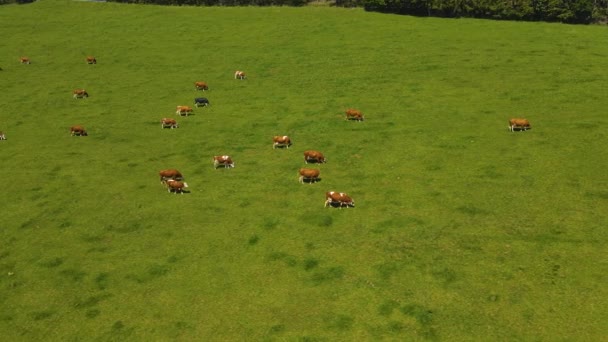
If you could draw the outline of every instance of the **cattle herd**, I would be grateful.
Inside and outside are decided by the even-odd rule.
[[[166,186],[168,193],[183,194],[189,186],[184,180],[182,173],[175,169],[167,169],[159,171],[160,181]],[[343,192],[327,191],[325,195],[324,207],[348,208],[355,206],[354,201],[350,196]],[[320,170],[311,168],[300,168],[298,174],[300,183],[314,184],[320,180]],[[323,164],[327,161],[323,153],[315,150],[305,150],[304,155],[305,163]],[[530,123],[527,119],[519,118],[511,118],[508,127],[510,131],[525,131],[531,129]],[[227,155],[214,156],[212,160],[214,168],[234,168],[235,164],[231,157]],[[288,148],[293,144],[289,136],[273,136],[273,149],[280,148]],[[364,116],[359,110],[350,108],[345,111],[345,119],[360,122],[364,120]],[[180,127],[174,118],[161,118],[161,129],[168,128],[172,129]],[[70,135],[75,136],[87,136],[88,134],[84,127],[80,125],[75,125],[70,128]],[[176,115],[187,116],[193,113],[193,108],[185,105],[178,105],[176,109]],[[72,94],[74,99],[82,99],[90,97],[86,89],[75,89]],[[206,97],[196,97],[194,101],[194,107],[205,107],[211,105]],[[203,81],[195,81],[195,90],[205,91],[209,90],[208,84]],[[244,71],[237,71],[233,74],[235,79],[242,80],[247,79]],[[86,56],[86,64],[98,64],[95,56]],[[23,56],[18,59],[21,64],[31,64],[30,58]],[[0,140],[6,140],[5,134],[0,130]]]

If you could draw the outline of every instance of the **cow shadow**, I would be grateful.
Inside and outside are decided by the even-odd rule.
[[[524,131],[531,130],[531,127],[513,127],[512,131]]]
[[[288,144],[290,145],[274,145],[273,148],[276,149],[287,149],[293,144]]]
[[[353,208],[356,207],[352,204],[347,204],[340,202],[329,202],[329,207],[336,208]]]
[[[173,189],[169,191],[169,193],[174,194],[189,194],[192,192],[189,190],[182,190],[180,191],[174,190]]]
[[[322,178],[310,179],[303,178],[302,181],[302,183],[313,184],[317,182],[319,182],[323,179]]]

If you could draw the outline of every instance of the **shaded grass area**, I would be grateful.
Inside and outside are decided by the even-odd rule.
[[[3,48],[0,54],[0,128],[9,139],[0,143],[1,171],[5,174],[0,227],[0,328],[9,340],[65,339],[132,340],[148,339],[267,340],[459,340],[481,337],[502,340],[600,339],[608,333],[602,322],[606,315],[605,210],[607,195],[605,114],[608,83],[603,67],[608,45],[596,43],[604,28],[546,24],[412,18],[332,8],[201,8],[142,6],[41,0],[26,6],[3,5],[0,17]],[[320,166],[322,182],[300,185],[297,176],[306,149],[323,150],[329,162]],[[171,195],[158,181],[158,169],[179,168],[191,188],[187,195]],[[174,116],[175,105],[190,104],[197,95],[192,82],[208,81],[210,107],[196,109],[191,117]],[[329,190],[346,191],[357,201],[354,209],[323,209],[324,192]],[[527,117],[534,127],[528,132],[508,133],[506,120],[513,115]],[[211,156],[230,153],[236,163],[235,169],[212,169]],[[272,150],[272,136],[288,134],[295,144],[288,149]],[[365,122],[344,121],[343,110],[358,107],[367,117]],[[81,123],[89,130],[89,137],[70,137],[68,127]],[[160,118],[176,117],[181,128],[161,131]],[[92,97],[74,101],[71,90],[85,87]],[[249,73],[246,82],[232,79],[236,68]],[[17,63],[20,54],[32,58],[31,66]],[[98,65],[86,65],[84,56],[96,55]],[[76,36],[70,27],[82,27]]]

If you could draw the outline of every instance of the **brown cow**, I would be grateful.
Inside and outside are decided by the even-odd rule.
[[[311,184],[318,181],[319,180],[320,170],[316,169],[300,168],[299,171],[299,176],[300,174],[299,181],[300,183],[304,183],[305,181]]]
[[[161,128],[169,128],[173,129],[174,128],[178,128],[178,124],[176,120],[171,118],[163,118],[161,121]]]
[[[355,207],[354,201],[351,197],[344,193],[332,191],[326,193],[325,207],[329,206],[342,208],[343,207]]]
[[[200,90],[204,91],[208,90],[208,86],[206,82],[201,81],[197,81],[196,83],[195,81],[195,86],[196,90]]]
[[[346,116],[346,120],[351,120],[362,121],[364,120],[364,116],[363,115],[359,110],[353,109],[347,109],[345,112]]]
[[[292,145],[290,138],[287,136],[274,136],[273,139],[273,149],[277,147],[281,147],[290,148],[288,147]]]
[[[25,64],[31,64],[31,62],[29,58],[27,57],[23,57],[25,56],[21,57],[20,58],[20,63]]]
[[[510,131],[518,130],[520,131],[524,131],[530,129],[531,129],[530,123],[527,119],[517,118],[513,118],[509,120],[509,127]]]
[[[184,192],[184,188],[188,187],[187,183],[180,181],[170,179],[166,181],[166,184],[168,192],[173,192],[176,194],[178,193],[183,194]]]
[[[312,162],[317,163],[326,163],[326,159],[322,153],[318,151],[312,150],[308,150],[304,152],[304,158],[306,163]]]
[[[95,57],[93,56],[87,56],[86,59],[87,64],[96,64],[97,62]]]
[[[183,180],[183,176],[182,175],[178,170],[174,169],[165,169],[167,170],[163,170],[159,171],[160,181],[161,183],[165,183],[168,180]]]
[[[86,98],[89,96],[88,92],[84,89],[76,89],[74,90],[73,91],[73,98]]]
[[[0,132],[0,140],[6,140],[5,134],[1,131]]]
[[[231,157],[227,155],[222,155],[224,156],[214,156],[213,159],[214,168],[216,168],[216,169],[220,166],[224,167],[225,168],[234,168],[234,163],[231,158]]]
[[[236,71],[234,76],[236,80],[237,79],[241,79],[241,80],[246,78],[246,76],[245,72],[241,71]]]
[[[178,104],[177,108],[176,113],[177,114],[181,116],[183,115],[187,116],[192,113],[193,113],[193,111],[192,107],[188,106],[179,106]]]
[[[88,136],[88,134],[84,127],[80,125],[75,125],[71,127],[70,128],[71,136]]]

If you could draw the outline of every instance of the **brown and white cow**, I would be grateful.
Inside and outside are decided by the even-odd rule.
[[[277,148],[275,147],[279,147],[284,148],[282,147],[288,148],[292,145],[291,140],[288,136],[284,135],[286,136],[274,136],[273,139],[273,149]]]
[[[6,140],[5,134],[1,131],[0,132],[0,140]]]
[[[165,169],[167,170],[163,170],[159,171],[160,181],[161,183],[165,183],[168,180],[183,180],[183,175],[178,170],[174,169]]]
[[[325,207],[331,206],[340,208],[345,207],[355,207],[354,200],[349,196],[346,193],[331,191],[326,192],[325,199],[326,197],[325,203]]]
[[[84,89],[76,89],[74,90],[73,91],[73,98],[86,98],[89,96],[88,92]]]
[[[304,183],[305,181],[311,184],[318,181],[319,180],[320,170],[317,169],[301,168],[299,170],[299,181],[300,183]]]
[[[241,71],[239,71],[237,70],[234,75],[235,79],[241,79],[241,80],[246,78],[246,76],[245,72]]]
[[[345,112],[346,116],[346,120],[351,120],[362,121],[364,120],[364,116],[363,115],[359,110],[353,109],[347,109]]]
[[[318,151],[314,150],[308,150],[304,152],[304,158],[306,163],[326,163],[326,159],[322,153]]]
[[[97,62],[95,57],[93,56],[87,56],[86,59],[87,64],[96,64]]]
[[[161,128],[169,128],[173,129],[174,128],[178,128],[178,124],[176,120],[171,118],[163,118],[161,121]]]
[[[166,180],[166,184],[168,192],[173,192],[176,194],[178,193],[183,194],[184,192],[184,188],[188,188],[188,184],[184,182],[172,179]]]
[[[216,168],[216,169],[221,166],[225,168],[234,168],[234,163],[229,155],[223,155],[221,156],[214,156],[213,159],[214,168]]]
[[[192,107],[188,106],[180,106],[178,105],[176,110],[176,114],[183,116],[183,115],[188,116],[188,115],[193,113],[193,111]]]
[[[208,90],[208,86],[206,82],[201,81],[197,81],[196,83],[195,81],[195,86],[196,90],[200,90],[204,91]]]
[[[513,118],[509,120],[509,127],[510,131],[518,130],[520,131],[524,131],[530,129],[531,129],[530,123],[527,119],[517,118]]]
[[[88,136],[88,134],[84,127],[80,125],[75,125],[70,127],[71,136]]]
[[[27,57],[22,56],[21,58],[20,56],[20,63],[25,64],[31,64],[31,62],[29,58]]]

